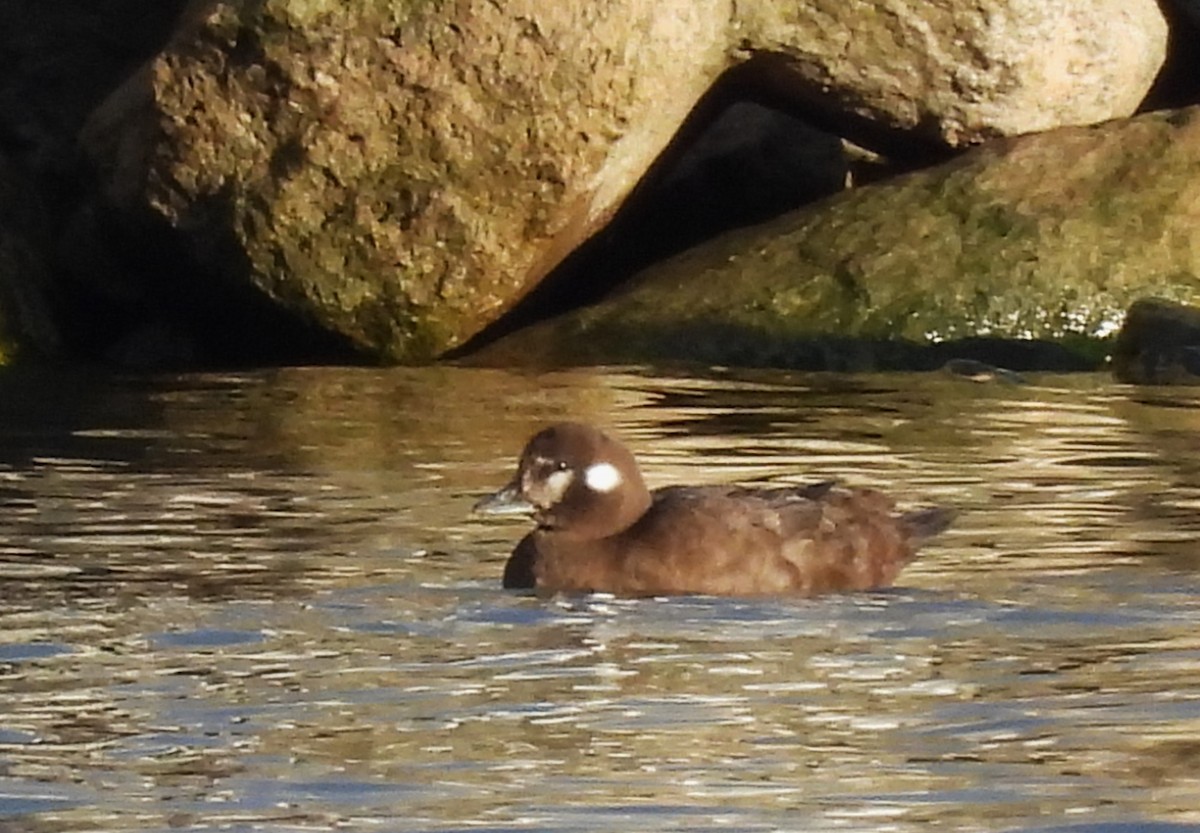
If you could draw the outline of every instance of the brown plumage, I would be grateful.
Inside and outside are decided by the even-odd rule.
[[[512,483],[476,504],[477,511],[494,514],[520,512],[532,514],[538,526],[517,545],[504,570],[505,588],[533,588],[549,592],[603,591],[625,596],[685,594],[813,596],[824,593],[878,588],[890,585],[915,554],[917,544],[947,527],[954,513],[941,507],[897,515],[889,498],[875,490],[842,488],[829,483],[793,488],[754,489],[722,486],[670,487],[648,492],[631,452],[615,440],[591,426],[565,422],[541,431],[527,444]]]

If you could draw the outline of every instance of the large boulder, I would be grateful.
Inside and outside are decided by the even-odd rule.
[[[93,121],[85,140],[103,166],[109,196],[124,209],[150,208],[183,233],[191,253],[218,275],[245,279],[279,303],[347,337],[361,349],[395,359],[427,359],[480,328],[602,223],[660,150],[724,63],[721,2],[625,0],[603,3],[313,3],[270,1],[252,4],[222,3],[113,97]]]
[[[567,255],[606,223],[712,83],[735,64],[753,68],[746,78],[779,99],[823,110],[828,121],[869,134],[910,131],[925,141],[949,145],[1126,114],[1136,107],[1162,59],[1166,31],[1155,0],[1082,0],[1053,4],[1022,0],[978,0],[965,4],[844,3],[837,0],[736,3],[726,0],[634,0],[494,3],[481,0],[418,4],[403,0],[352,2],[230,1],[196,5],[197,14],[167,49],[111,97],[85,132],[85,144],[100,167],[106,198],[128,215],[152,215],[174,229],[217,287],[239,282],[372,355],[401,360],[427,359],[461,343],[509,308]]]
[[[485,349],[476,360],[492,363],[604,363],[671,359],[854,369],[904,366],[915,361],[912,351],[898,347],[979,336],[1081,343],[1113,336],[1133,300],[1149,295],[1183,302],[1200,294],[1200,107],[995,142],[943,166],[852,191],[755,227],[735,231],[644,271],[613,298],[514,334]]]
[[[1093,123],[1132,113],[1148,91],[1165,59],[1168,29],[1160,7],[1152,0],[1073,0],[1049,4],[1032,0],[976,0],[948,3],[878,1],[852,4],[836,0],[811,0],[807,2],[766,2],[739,4],[733,27],[741,55],[766,58],[775,83],[789,86],[792,94],[850,118],[856,116],[954,146],[973,144],[988,138]]]

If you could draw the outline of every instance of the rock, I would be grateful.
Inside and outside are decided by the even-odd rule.
[[[52,355],[58,352],[60,344],[59,334],[52,317],[48,301],[49,274],[42,252],[47,231],[40,201],[28,182],[15,171],[0,153],[0,365],[8,364],[15,356],[29,352]]]
[[[11,159],[37,175],[76,176],[76,139],[79,128],[95,106],[144,61],[156,53],[166,41],[186,0],[55,0],[51,2],[0,2],[0,55],[4,56],[0,76],[0,141]]]
[[[1113,374],[1118,381],[1137,384],[1200,384],[1200,308],[1180,304],[1157,298],[1138,299],[1131,307],[1114,345],[1112,360]]]
[[[1154,0],[1080,0],[1045,4],[1030,0],[976,0],[944,4],[879,1],[851,5],[837,0],[740,4],[735,24],[741,55],[763,60],[775,84],[790,86],[793,96],[805,98],[821,109],[864,118],[877,125],[903,129],[951,146],[969,145],[991,137],[1015,135],[1069,125],[1083,125],[1132,114],[1144,98],[1165,58],[1168,25]]]
[[[488,363],[600,363],[674,360],[863,370],[910,365],[915,359],[895,345],[919,345],[979,336],[1075,343],[1094,357],[1102,341],[1116,332],[1131,301],[1148,294],[1181,301],[1195,296],[1200,267],[1200,173],[1200,107],[998,141],[941,166],[852,191],[755,227],[737,230],[648,269],[610,299],[511,335],[483,350],[475,360]],[[1006,359],[973,354],[967,357],[1022,370]]]
[[[948,10],[881,0],[861,5],[822,0],[735,4],[727,0],[614,0],[610,2],[417,4],[396,0],[346,6],[266,0],[255,4],[218,2],[98,110],[83,136],[112,204],[131,215],[150,210],[175,229],[214,286],[239,282],[371,355],[394,360],[426,360],[465,341],[508,309],[611,217],[713,82],[735,64],[751,67],[745,77],[776,99],[819,110],[848,129],[869,125],[866,133],[911,132],[930,142],[958,145],[993,136],[1123,115],[1136,107],[1162,59],[1166,31],[1154,0],[1085,0],[1049,5],[1028,0],[980,0]]]
[[[326,5],[271,0],[257,5],[218,3],[193,37],[183,37],[110,100],[91,124],[84,139],[102,165],[109,195],[130,212],[149,206],[185,235],[190,252],[214,273],[246,281],[297,315],[344,335],[360,349],[393,359],[428,359],[479,329],[606,220],[724,65],[721,2],[631,0],[602,4],[567,4],[464,2],[453,6],[388,2],[355,5],[332,14]]]
[[[86,342],[121,318],[114,310],[139,315],[147,306],[139,288],[131,285],[127,269],[113,268],[123,284],[115,290],[106,284],[100,264],[113,260],[102,240],[82,248],[70,229],[89,171],[77,145],[78,130],[94,107],[134,70],[163,47],[185,0],[56,0],[50,3],[0,2],[0,164],[0,332],[6,354],[17,344],[23,354],[99,356]],[[75,284],[64,272],[63,254],[75,250],[86,273],[83,281]]]

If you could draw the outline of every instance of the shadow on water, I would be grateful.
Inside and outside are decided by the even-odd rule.
[[[1197,583],[1200,495],[1200,400],[1185,391],[1133,391],[1096,376],[1040,377],[1023,386],[981,385],[935,374],[844,377],[771,372],[671,375],[636,369],[537,375],[440,368],[279,370],[252,374],[142,377],[0,375],[0,830],[314,829],[459,830],[860,830],[1113,831],[1198,829],[1200,697]],[[507,478],[524,438],[539,426],[565,417],[599,421],[629,439],[653,484],[712,482],[788,483],[833,478],[885,488],[907,505],[951,503],[962,519],[886,592],[813,600],[670,599],[629,601],[598,596],[549,600],[498,591],[498,574],[523,525],[467,519],[471,501]]]

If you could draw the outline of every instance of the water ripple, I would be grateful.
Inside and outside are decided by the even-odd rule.
[[[768,372],[673,375],[639,369],[541,376],[439,368],[383,371],[318,369],[212,376],[84,380],[65,395],[41,384],[0,410],[0,756],[0,818],[14,829],[514,831],[545,830],[857,830],[1112,831],[1198,829],[1200,699],[1197,574],[1200,569],[1200,415],[1187,392],[1138,393],[1096,377],[1034,377],[1027,386],[966,385],[942,376],[841,377]],[[565,417],[596,419],[630,437],[652,482],[796,483],[828,478],[887,488],[906,505],[955,504],[961,519],[886,592],[813,600],[542,598],[497,590],[504,557],[523,528],[466,519],[471,499],[508,477],[521,440],[540,424]]]

